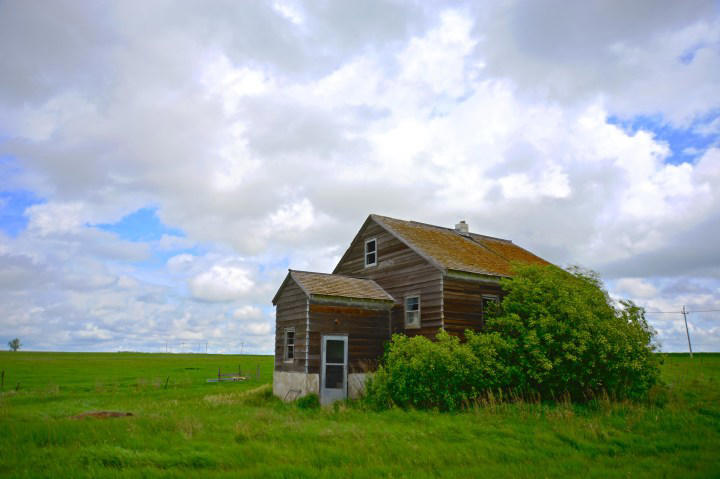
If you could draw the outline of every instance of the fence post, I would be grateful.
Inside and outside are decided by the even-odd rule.
[[[218,382],[221,382],[221,370],[219,367],[218,372]]]
[[[259,380],[260,374],[260,367],[258,363],[256,370],[256,380]]]
[[[2,372],[0,376],[0,390],[4,389],[4,382],[5,374],[5,370],[2,370]]]

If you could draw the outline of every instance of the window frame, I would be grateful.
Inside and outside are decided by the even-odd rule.
[[[289,328],[284,328],[283,332],[284,338],[284,345],[283,356],[284,362],[289,363],[294,363],[295,359],[295,342],[296,338],[294,326]],[[292,333],[292,344],[288,344],[288,333]],[[290,358],[288,353],[290,345],[292,348],[292,358]]]
[[[483,294],[482,297],[482,317],[483,321],[485,320],[486,316],[486,302],[489,301],[493,301],[498,307],[500,304],[500,299],[499,295],[493,294]]]
[[[422,327],[421,310],[421,293],[409,293],[404,296],[403,303],[403,313],[404,325],[405,329],[419,329]],[[417,311],[408,311],[407,307],[408,305],[408,300],[413,298],[417,299]],[[408,312],[417,312],[417,321],[416,325],[409,325],[408,320]]]
[[[378,243],[376,237],[372,237],[365,240],[364,245],[364,267],[370,267],[377,266],[378,262]],[[374,254],[374,263],[368,263],[368,254]],[[373,241],[375,246],[373,252],[368,252],[368,244],[373,243]]]

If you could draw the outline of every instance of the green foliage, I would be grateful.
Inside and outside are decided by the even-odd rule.
[[[553,266],[526,266],[516,266],[514,279],[502,279],[502,286],[506,293],[500,313],[486,320],[486,332],[494,336],[498,360],[507,367],[507,385],[548,399],[568,395],[574,400],[587,400],[602,392],[619,399],[643,397],[659,378],[659,365],[653,341],[654,332],[645,319],[643,309],[628,301],[623,301],[616,307],[595,273],[575,268],[565,271]]]
[[[14,339],[8,342],[8,345],[12,351],[17,351],[22,346],[20,341],[18,338],[14,338]]]
[[[518,396],[548,399],[567,398],[581,402],[605,394],[617,399],[644,397],[659,378],[659,362],[653,342],[654,332],[644,318],[644,310],[625,300],[616,308],[596,274],[575,268],[565,271],[553,266],[517,266],[515,278],[501,281],[506,294],[498,311],[487,316],[485,332],[479,333],[467,331],[465,344],[441,330],[434,342],[422,337],[393,336],[382,365],[367,386],[367,402],[377,408],[392,406],[454,410],[470,402],[500,391]]]
[[[319,398],[317,394],[308,394],[297,399],[295,402],[298,408],[303,409],[317,409],[320,407],[320,403]]]
[[[480,391],[487,387],[494,387],[496,381],[491,358],[479,359],[468,344],[461,343],[458,338],[441,331],[434,342],[422,336],[409,337],[402,335],[394,335],[389,349],[379,370],[369,380],[366,389],[369,404],[380,408],[394,404],[404,407],[429,408],[438,408],[442,410],[455,410],[477,396]],[[476,347],[485,347],[477,341]]]

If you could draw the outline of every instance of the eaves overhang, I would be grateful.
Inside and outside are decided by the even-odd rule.
[[[311,294],[309,297],[311,304],[337,305],[344,306],[358,307],[366,309],[387,310],[391,309],[396,302],[393,300],[378,300],[364,299],[327,295]]]
[[[460,270],[448,269],[443,271],[443,277],[481,283],[496,284],[503,278],[509,278],[509,276],[501,275],[493,275],[482,273],[478,273]]]

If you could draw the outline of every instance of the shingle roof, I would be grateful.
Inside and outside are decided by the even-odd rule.
[[[447,270],[454,270],[496,276],[512,276],[511,263],[516,262],[547,265],[551,263],[516,245],[512,241],[470,233],[466,236],[452,229],[412,221],[408,221],[377,215],[370,215],[372,219],[392,233],[418,253],[441,268]]]
[[[300,287],[307,295],[316,295],[376,301],[385,301],[394,302],[394,298],[391,296],[373,280],[352,278],[340,275],[290,270],[289,275]]]

